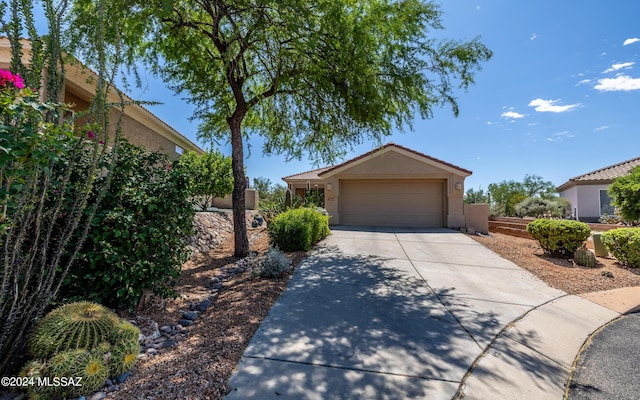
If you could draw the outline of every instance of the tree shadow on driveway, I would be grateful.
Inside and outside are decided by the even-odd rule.
[[[466,319],[471,319],[480,333],[483,326],[491,326],[494,333],[499,322],[495,313],[478,311],[463,301],[450,302],[449,309],[439,299],[452,297],[448,290],[435,291],[411,268],[396,263],[409,261],[367,256],[345,255],[336,247],[324,245],[318,248],[298,268],[290,280],[288,288],[281,296],[255,334],[239,365],[240,369],[229,382],[234,389],[227,398],[278,398],[282,396],[299,399],[358,398],[453,398],[465,374],[484,349],[454,316],[456,311],[463,313]]]

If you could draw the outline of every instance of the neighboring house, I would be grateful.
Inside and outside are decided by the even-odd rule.
[[[172,159],[176,159],[184,151],[193,151],[200,154],[205,153],[202,149],[156,116],[144,107],[136,104],[132,104],[125,107],[125,114],[122,121],[122,135],[127,138],[130,143],[166,154]],[[65,65],[66,72],[65,77],[65,85],[61,101],[72,105],[75,112],[83,111],[88,109],[90,101],[95,94],[95,84],[97,75],[79,62]],[[10,69],[11,51],[9,40],[5,37],[0,37],[0,69]],[[110,126],[115,127],[121,111],[114,107],[110,113]],[[112,90],[108,100],[112,103],[121,103],[118,97]],[[24,51],[30,51],[29,42],[24,41]],[[134,102],[131,98],[125,95],[124,102]]]
[[[588,222],[597,222],[602,215],[613,215],[614,211],[608,192],[609,185],[613,182],[614,179],[628,174],[636,167],[640,166],[640,157],[636,158],[580,175],[570,179],[556,189],[559,193],[561,197],[568,199],[571,203],[573,208],[573,217],[581,221]]]
[[[282,178],[293,192],[302,196],[308,191],[324,194],[325,207],[331,216],[330,223],[334,225],[355,225],[458,228],[466,226],[463,201],[464,181],[473,172],[396,144],[390,143],[372,151],[337,165],[313,170]]]

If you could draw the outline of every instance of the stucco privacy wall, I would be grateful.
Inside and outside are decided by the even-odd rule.
[[[479,232],[487,234],[489,231],[489,204],[483,204],[477,203],[475,204],[464,204],[465,227],[468,229],[472,229],[476,232]]]
[[[443,182],[445,199],[443,213],[444,217],[443,226],[454,228],[464,227],[465,223],[463,202],[464,186],[464,176],[462,171],[455,173],[455,168],[449,168],[419,155],[408,152],[399,152],[392,148],[386,148],[368,156],[356,163],[320,175],[323,179],[325,191],[325,206],[331,217],[330,224],[341,224],[340,195],[341,181],[373,179],[380,180],[386,179],[399,180],[439,180]],[[393,203],[388,206],[393,207]]]

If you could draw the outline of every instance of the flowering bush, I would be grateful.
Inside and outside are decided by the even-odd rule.
[[[0,69],[0,88],[13,87],[17,89],[23,89],[25,86],[24,80],[20,76],[19,74],[14,74],[8,70]]]

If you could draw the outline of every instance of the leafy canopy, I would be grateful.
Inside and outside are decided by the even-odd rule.
[[[211,205],[214,198],[221,197],[231,194],[233,187],[232,161],[230,157],[224,156],[220,151],[210,151],[204,154],[198,154],[194,152],[187,152],[183,154],[179,160],[179,166],[188,173],[190,181],[191,193],[199,198],[197,202],[201,209],[205,210]]]
[[[386,0],[324,0],[305,2],[297,0],[189,1],[168,2],[156,0],[138,3],[139,17],[156,23],[147,25],[145,51],[147,59],[175,90],[189,94],[188,100],[197,106],[195,117],[201,121],[200,136],[205,140],[227,139],[229,135],[229,120],[238,110],[239,103],[246,103],[246,112],[242,124],[245,135],[256,134],[265,136],[264,150],[266,154],[283,152],[294,158],[311,155],[314,160],[331,163],[351,146],[366,137],[379,140],[396,128],[410,127],[416,113],[425,118],[433,117],[433,108],[449,104],[456,116],[459,111],[453,89],[467,87],[474,82],[474,73],[492,54],[478,39],[469,41],[437,40],[428,36],[442,27],[440,7],[434,3],[415,0],[392,1]],[[133,21],[130,26],[139,33],[140,25]]]

